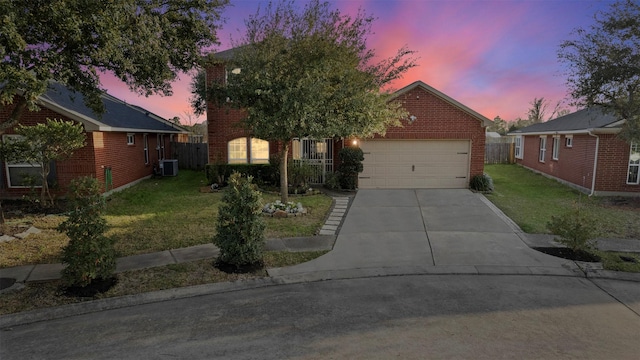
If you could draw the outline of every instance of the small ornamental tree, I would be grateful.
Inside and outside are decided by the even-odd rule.
[[[103,235],[107,228],[106,221],[101,215],[105,205],[104,199],[101,195],[99,182],[95,178],[87,177],[72,180],[70,187],[70,194],[69,198],[73,208],[69,215],[68,219],[58,226],[58,231],[66,233],[70,240],[68,245],[63,249],[63,261],[67,266],[62,273],[63,282],[70,287],[74,286],[81,287],[88,286],[95,280],[106,280],[112,278],[116,267],[116,254],[113,241]]]
[[[263,261],[263,254],[265,242],[264,237],[265,224],[261,216],[262,209],[260,193],[252,182],[252,177],[243,177],[239,172],[234,172],[228,179],[228,186],[223,196],[216,224],[216,234],[212,242],[221,250],[217,261],[221,265],[228,265],[233,266],[237,269],[244,267],[261,266]]]
[[[588,214],[577,204],[572,210],[559,216],[552,216],[551,220],[547,225],[548,229],[557,236],[556,240],[562,244],[570,248],[575,251],[590,251],[593,247],[593,240],[598,236],[597,227],[597,220]]]
[[[2,145],[4,156],[8,160],[18,160],[41,166],[40,179],[41,190],[40,199],[42,206],[46,207],[54,204],[51,196],[47,179],[51,170],[51,162],[68,159],[77,150],[84,146],[86,137],[81,124],[69,121],[47,119],[47,123],[39,123],[33,126],[18,125],[15,130],[16,134],[20,135],[20,138],[7,141]]]

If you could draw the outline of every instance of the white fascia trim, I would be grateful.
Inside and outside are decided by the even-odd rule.
[[[96,120],[79,113],[60,106],[55,103],[45,99],[44,100],[42,97],[37,100],[45,107],[53,111],[57,112],[81,123],[84,125],[86,131],[109,131],[107,126],[100,122]]]
[[[589,129],[572,130],[560,131],[532,132],[519,133],[515,132],[509,133],[506,135],[515,136],[533,136],[556,135],[580,135],[587,134],[585,135],[594,134],[617,134],[622,130],[619,128],[591,128]]]

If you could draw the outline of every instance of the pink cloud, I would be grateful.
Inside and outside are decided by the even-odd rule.
[[[374,33],[369,40],[369,46],[375,48],[379,58],[391,57],[403,44],[418,52],[420,67],[412,69],[401,79],[391,85],[396,89],[418,80],[423,81],[489,118],[498,115],[507,120],[525,116],[530,102],[536,97],[543,97],[554,103],[565,98],[566,90],[556,55],[558,44],[568,37],[572,29],[589,25],[596,10],[607,6],[608,2],[590,1],[540,1],[530,0],[508,1],[429,1],[335,0],[330,3],[343,13],[354,15],[361,9],[378,18],[373,24]],[[113,95],[146,108],[164,117],[180,116],[189,111],[189,77],[181,74],[181,79],[173,84],[175,94],[171,97],[152,96],[147,98],[130,93],[125,85],[112,77],[103,76],[103,84]],[[245,0],[236,2],[224,13],[228,20],[218,34],[222,44],[217,49],[225,50],[231,46],[230,38],[238,39],[244,28],[243,20],[249,15],[254,14],[259,4],[263,6],[269,1]]]

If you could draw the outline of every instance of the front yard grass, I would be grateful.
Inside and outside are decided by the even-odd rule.
[[[149,179],[108,197],[105,217],[109,226],[106,235],[115,240],[116,251],[120,257],[210,243],[215,233],[215,223],[222,193],[199,192],[206,184],[203,172],[181,170],[178,176]],[[55,229],[58,224],[64,220],[64,216],[30,216],[7,220],[4,233],[13,228],[32,225],[43,231],[39,234],[31,235],[23,240],[16,240],[0,243],[0,268],[32,264],[60,262],[62,248],[69,242],[65,235],[58,233]],[[265,233],[266,238],[277,238],[311,236],[321,227],[332,202],[331,197],[320,195],[289,197],[293,202],[301,202],[308,211],[307,216],[283,219],[264,217],[267,227]],[[263,201],[270,202],[277,199],[278,195],[266,193],[263,197]]]
[[[551,217],[560,215],[572,209],[576,204],[580,204],[598,220],[599,237],[607,238],[640,239],[640,207],[613,205],[610,198],[590,197],[556,181],[548,178],[517,165],[485,165],[485,172],[490,175],[494,182],[495,191],[485,196],[519,225],[522,230],[528,233],[548,233],[547,224]]]

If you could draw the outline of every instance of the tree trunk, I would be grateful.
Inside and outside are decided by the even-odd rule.
[[[289,141],[283,142],[283,147],[280,154],[280,179],[281,203],[288,203],[288,176],[287,172]]]
[[[49,188],[47,180],[50,170],[50,166],[49,162],[41,164],[42,187],[41,190],[41,206],[45,208],[53,204],[53,200],[50,194]]]

